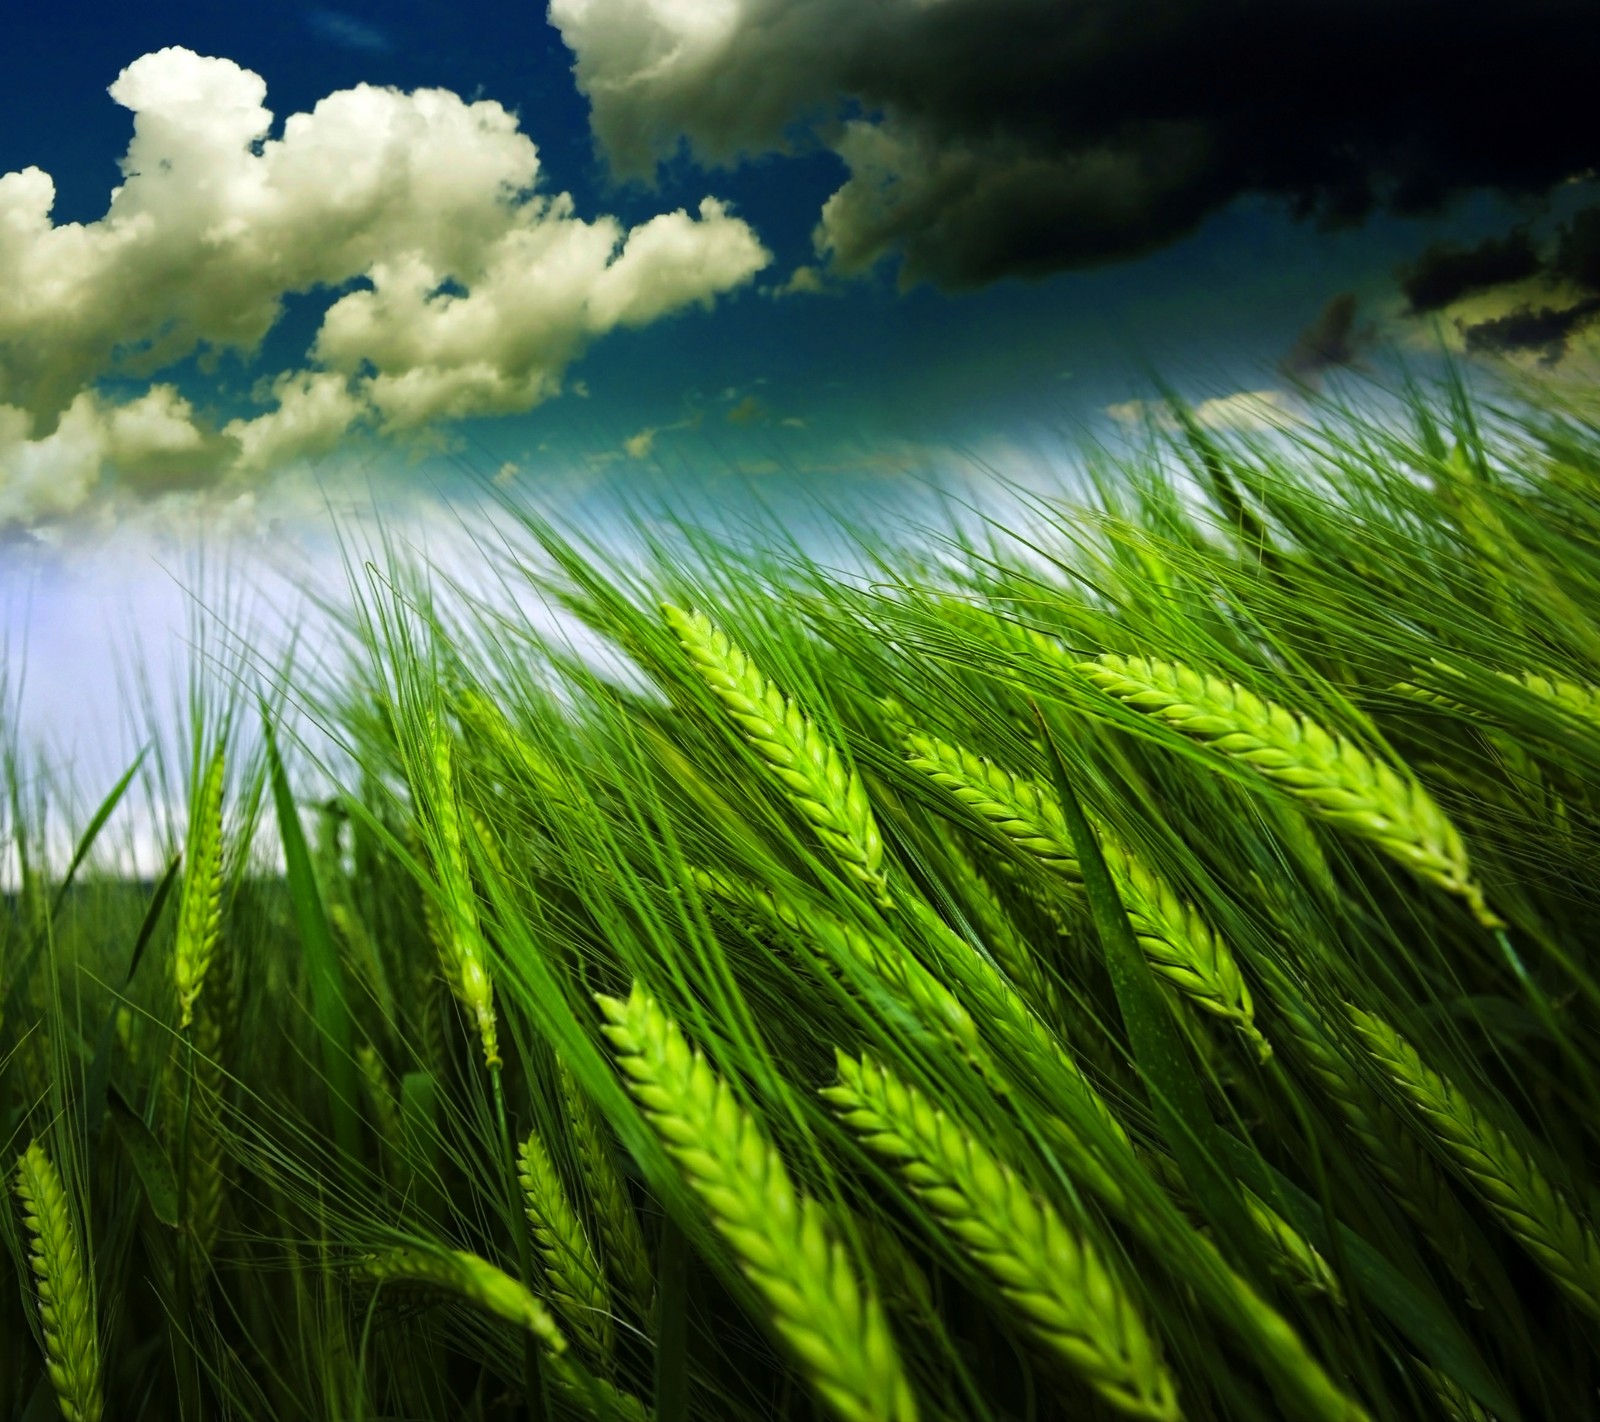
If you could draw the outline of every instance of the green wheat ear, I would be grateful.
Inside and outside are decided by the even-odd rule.
[[[795,1354],[818,1393],[844,1422],[915,1422],[917,1407],[876,1294],[860,1281],[821,1204],[797,1190],[779,1154],[759,1125],[649,993],[636,983],[628,1000],[596,997],[608,1024],[603,1028],[636,1101],[755,1286],[773,1311],[773,1325]]]
[[[1224,1020],[1241,1033],[1261,1062],[1271,1057],[1272,1048],[1255,1026],[1252,997],[1228,946],[1197,911],[1108,833],[1097,829],[1099,841],[1140,946],[1153,970],[1199,1009]],[[1034,782],[1007,771],[973,752],[915,731],[906,737],[908,763],[1005,836],[1020,852],[1043,867],[1077,899],[1082,896],[1082,874],[1056,795]]]
[[[223,867],[222,804],[225,767],[224,752],[219,748],[210,762],[194,800],[185,853],[187,867],[179,910],[173,966],[181,1029],[187,1029],[193,1023],[194,1011],[215,953],[220,933],[220,905]]]
[[[589,1201],[590,1215],[596,1226],[606,1268],[628,1296],[641,1319],[650,1319],[655,1291],[652,1265],[639,1220],[628,1194],[628,1188],[607,1143],[605,1123],[568,1068],[558,1067],[558,1080]]]
[[[1504,925],[1487,907],[1481,887],[1473,880],[1466,850],[1456,827],[1418,781],[1407,772],[1370,755],[1345,738],[1241,686],[1181,665],[1152,658],[1106,654],[1075,667],[1107,695],[1196,739],[1228,759],[1246,765],[1299,800],[1312,813],[1351,834],[1366,839],[1423,878],[1464,899],[1481,924],[1493,929]]]
[[[1409,1216],[1471,1296],[1479,1287],[1471,1260],[1468,1219],[1443,1170],[1418,1135],[1396,1109],[1353,1068],[1335,1044],[1329,1025],[1313,1007],[1280,1002],[1278,1014],[1285,1041],[1357,1142],[1396,1203]]]
[[[30,1237],[29,1261],[35,1282],[36,1302],[44,1346],[47,1372],[64,1422],[98,1422],[103,1412],[95,1309],[76,1230],[60,1175],[43,1146],[35,1140],[18,1162],[14,1189],[22,1206],[25,1227]]]
[[[1490,1121],[1457,1087],[1424,1063],[1416,1050],[1389,1025],[1371,1014],[1347,1006],[1347,1017],[1375,1064],[1415,1108],[1462,1177],[1565,1294],[1592,1318],[1600,1319],[1600,1237],[1511,1136]]]
[[[915,1015],[926,1029],[955,1047],[964,1056],[987,1071],[988,1065],[976,1022],[956,996],[897,939],[866,931],[814,904],[716,873],[694,868],[692,875],[699,888],[785,929],[801,941],[813,945],[836,973],[851,969],[878,982]]]
[[[354,1273],[369,1282],[427,1286],[448,1292],[531,1333],[554,1354],[563,1354],[568,1344],[548,1311],[523,1284],[482,1257],[472,1253],[440,1247],[403,1246],[359,1259]]]
[[[430,719],[428,732],[435,793],[431,802],[438,839],[435,868],[439,876],[442,901],[429,920],[447,983],[478,1031],[487,1068],[494,1070],[501,1065],[492,983],[470,870],[452,769],[451,741],[447,729]]]
[[[565,1321],[581,1339],[591,1356],[602,1362],[610,1358],[614,1344],[609,1295],[599,1262],[545,1147],[536,1133],[530,1133],[518,1150],[518,1171],[525,1211],[545,1272],[551,1297]]]
[[[1180,1416],[1173,1383],[1132,1299],[1094,1247],[973,1136],[935,1108],[929,1100],[870,1059],[837,1054],[841,1085],[822,1091],[869,1148],[895,1163],[913,1190],[993,1281],[1028,1329],[1049,1352],[1062,1359],[1118,1410],[1133,1416],[1170,1422]]]
[[[795,701],[770,683],[749,657],[703,615],[662,604],[663,613],[697,673],[728,712],[796,808],[844,871],[884,904],[888,902],[882,840],[861,779]]]

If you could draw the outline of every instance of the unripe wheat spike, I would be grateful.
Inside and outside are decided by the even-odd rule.
[[[813,944],[837,974],[847,967],[876,979],[928,1028],[953,1044],[966,1057],[983,1067],[986,1063],[975,1021],[954,994],[898,941],[862,929],[811,903],[804,903],[719,874],[695,870],[696,885],[720,899],[759,914],[804,942]]]
[[[697,672],[733,719],[796,808],[845,872],[883,903],[888,899],[881,837],[861,779],[795,701],[769,682],[754,663],[703,615],[663,604],[663,613]]]
[[[518,1150],[518,1174],[527,1215],[555,1304],[571,1328],[581,1337],[592,1356],[603,1362],[611,1356],[614,1340],[609,1297],[598,1261],[545,1148],[536,1134],[530,1134]]]
[[[209,764],[196,795],[185,848],[186,868],[178,919],[173,968],[181,1029],[188,1029],[216,949],[220,931],[220,906],[223,866],[222,803],[225,767],[224,752],[219,748]]]
[[[1228,1021],[1245,1037],[1261,1061],[1271,1056],[1271,1047],[1255,1027],[1252,998],[1228,947],[1195,910],[1109,834],[1100,830],[1099,841],[1141,948],[1154,971],[1202,1010]],[[910,764],[1004,834],[1018,849],[1041,864],[1076,894],[1081,893],[1083,878],[1056,796],[1033,782],[1006,771],[985,758],[932,737],[914,733],[906,739]]]
[[[403,1246],[361,1259],[356,1266],[356,1274],[370,1282],[431,1286],[451,1293],[534,1334],[551,1352],[560,1355],[568,1345],[551,1315],[524,1285],[480,1256],[468,1252],[437,1247]]]
[[[1381,1095],[1371,1088],[1334,1045],[1329,1027],[1312,1009],[1281,1004],[1278,1015],[1284,1039],[1354,1136],[1392,1197],[1433,1245],[1456,1278],[1470,1292],[1478,1288],[1470,1259],[1468,1218],[1443,1171],[1415,1133]]]
[[[754,1115],[747,1111],[651,996],[636,984],[628,1000],[597,998],[608,1024],[604,1029],[635,1099],[740,1261],[748,1277],[773,1310],[775,1326],[800,1361],[816,1390],[845,1422],[913,1422],[915,1402],[876,1295],[860,1282],[842,1245],[832,1236],[822,1206],[800,1193]]]
[[[918,1196],[991,1277],[1037,1339],[1066,1362],[1119,1410],[1137,1417],[1174,1420],[1179,1414],[1173,1383],[1133,1301],[1095,1249],[970,1134],[933,1107],[927,1099],[868,1058],[858,1062],[840,1052],[837,1060],[842,1084],[822,1092],[869,1148],[894,1162]]]
[[[18,1162],[15,1186],[29,1237],[29,1262],[34,1278],[36,1302],[45,1351],[47,1372],[64,1422],[99,1422],[103,1406],[95,1309],[76,1229],[60,1176],[43,1145],[33,1142]]]
[[[1600,1238],[1511,1136],[1486,1118],[1457,1087],[1425,1064],[1414,1048],[1383,1020],[1351,1007],[1347,1016],[1374,1062],[1415,1108],[1465,1180],[1568,1297],[1592,1318],[1600,1319]]]
[[[1199,740],[1223,756],[1248,766],[1299,800],[1308,810],[1347,832],[1366,839],[1422,877],[1465,900],[1480,922],[1491,928],[1503,926],[1485,902],[1481,887],[1473,880],[1465,848],[1458,831],[1421,784],[1404,771],[1370,755],[1345,738],[1241,686],[1181,665],[1151,658],[1106,654],[1076,666],[1094,685],[1125,704]]]
[[[1012,774],[973,752],[921,733],[911,733],[905,740],[909,763],[1007,838],[1017,849],[1079,894],[1083,882],[1076,852],[1058,806],[1031,781]]]
[[[429,723],[431,761],[434,781],[431,804],[437,836],[436,863],[442,900],[432,921],[444,974],[450,988],[478,1030],[486,1064],[491,1070],[499,1068],[498,1027],[493,998],[493,989],[464,840],[451,765],[451,743],[447,730],[435,722]]]
[[[562,1066],[557,1073],[587,1191],[590,1209],[611,1275],[623,1288],[641,1317],[648,1318],[653,1304],[654,1284],[652,1267],[638,1217],[629,1198],[628,1189],[604,1137],[604,1122],[569,1071]]]
[[[1252,995],[1229,949],[1200,912],[1151,871],[1122,844],[1103,832],[1100,837],[1102,851],[1127,911],[1137,942],[1156,973],[1201,1009],[1231,1024],[1246,1040],[1262,1063],[1272,1057],[1272,1047],[1255,1025]]]

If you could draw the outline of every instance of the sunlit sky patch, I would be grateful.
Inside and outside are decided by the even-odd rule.
[[[1539,369],[1581,370],[1600,344],[1600,199],[1589,83],[1600,48],[1600,11],[1576,0],[1520,4],[1142,0],[889,0],[575,0],[462,9],[431,0],[245,8],[170,2],[118,8],[69,1],[10,14],[0,55],[0,576],[14,658],[28,628],[37,708],[80,675],[66,624],[101,597],[153,586],[153,552],[210,527],[251,549],[328,556],[325,500],[427,509],[485,483],[559,501],[601,523],[626,494],[654,490],[688,508],[762,482],[842,503],[953,467],[950,451],[1034,449],[1049,432],[1137,422],[1159,373],[1223,427],[1291,419],[1310,391],[1434,343]]]

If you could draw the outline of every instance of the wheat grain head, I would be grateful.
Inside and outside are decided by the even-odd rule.
[[[1229,948],[1195,909],[1141,863],[1126,847],[1102,829],[1097,836],[1140,946],[1154,971],[1202,1010],[1227,1021],[1241,1033],[1262,1062],[1271,1056],[1271,1046],[1254,1025],[1253,1000]],[[906,740],[910,763],[1006,836],[1019,850],[1042,865],[1077,896],[1082,894],[1082,875],[1057,798],[1042,787],[964,749],[915,732]]]
[[[1460,1175],[1572,1302],[1593,1318],[1600,1319],[1600,1237],[1513,1138],[1477,1109],[1460,1089],[1425,1064],[1414,1048],[1381,1018],[1347,1006],[1349,1021],[1375,1064],[1413,1106]]]
[[[181,1030],[189,1027],[220,937],[220,906],[223,866],[222,802],[225,770],[224,752],[219,748],[209,763],[196,794],[185,847],[186,867],[178,918],[173,967]]]
[[[1109,654],[1076,665],[1089,681],[1113,698],[1190,736],[1229,759],[1248,766],[1299,800],[1308,810],[1345,831],[1369,841],[1420,876],[1466,901],[1479,922],[1490,928],[1501,926],[1474,880],[1461,835],[1418,780],[1316,723],[1235,683],[1160,659]]]
[[[398,1247],[362,1258],[355,1266],[355,1274],[369,1282],[428,1286],[449,1292],[529,1332],[554,1353],[563,1354],[568,1344],[550,1313],[524,1285],[479,1255],[459,1250],[411,1245]]]
[[[1179,1414],[1174,1386],[1133,1300],[1093,1246],[969,1133],[935,1108],[928,1099],[870,1059],[837,1054],[841,1084],[822,1093],[871,1150],[894,1162],[912,1189],[990,1277],[1036,1338],[1087,1380],[1101,1396],[1129,1416],[1174,1420]]]
[[[30,1239],[29,1262],[33,1274],[38,1315],[44,1343],[46,1367],[64,1422],[99,1422],[103,1408],[95,1308],[77,1232],[60,1175],[43,1145],[35,1140],[19,1159],[14,1186]]]
[[[634,1097],[755,1286],[773,1310],[775,1327],[799,1359],[817,1391],[845,1422],[913,1422],[917,1409],[878,1299],[858,1278],[846,1252],[833,1235],[821,1205],[800,1193],[762,1128],[643,987],[636,983],[628,1000],[596,998],[607,1022],[604,1029]]]
[[[437,839],[435,858],[441,898],[431,922],[446,981],[478,1031],[486,1065],[492,1070],[499,1068],[498,1027],[486,946],[478,916],[476,896],[471,876],[453,775],[451,743],[448,731],[432,719],[428,726],[434,789],[431,804]]]
[[[580,1338],[591,1356],[601,1361],[609,1360],[614,1344],[609,1295],[598,1260],[541,1139],[531,1132],[518,1149],[518,1173],[526,1213],[557,1310]]]
[[[663,604],[662,611],[694,668],[732,718],[785,793],[844,871],[880,902],[888,902],[887,882],[883,866],[883,843],[861,779],[798,704],[769,682],[749,657],[703,615]]]

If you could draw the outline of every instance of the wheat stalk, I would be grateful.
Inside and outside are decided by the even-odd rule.
[[[526,1212],[556,1307],[582,1340],[592,1356],[602,1361],[609,1359],[614,1345],[609,1296],[599,1263],[546,1150],[536,1133],[530,1133],[518,1150],[518,1173]]]
[[[1038,1340],[1085,1378],[1102,1397],[1127,1414],[1156,1420],[1179,1417],[1174,1386],[1133,1300],[1094,1248],[980,1143],[911,1088],[867,1057],[857,1061],[839,1052],[840,1085],[822,1093],[870,1149],[895,1163],[912,1189],[992,1279]]]
[[[47,1372],[64,1422],[99,1422],[103,1405],[95,1309],[76,1229],[61,1178],[43,1145],[35,1140],[19,1160],[14,1186],[30,1238],[29,1261],[34,1278],[38,1317],[43,1338]]]
[[[622,1284],[641,1318],[649,1318],[654,1294],[653,1270],[637,1214],[629,1198],[627,1186],[605,1141],[603,1121],[565,1066],[558,1068],[558,1078],[599,1238],[604,1248],[605,1261],[615,1279]]]
[[[758,667],[703,615],[663,604],[662,610],[694,668],[733,719],[795,807],[846,873],[881,902],[888,902],[887,882],[883,866],[883,844],[862,780],[792,698],[788,698],[766,679]]]
[[[1462,1091],[1423,1062],[1416,1050],[1382,1019],[1348,1006],[1349,1021],[1376,1065],[1417,1110],[1463,1179],[1503,1222],[1507,1229],[1572,1301],[1593,1318],[1600,1319],[1600,1238],[1511,1136],[1476,1109]]]
[[[1481,887],[1473,881],[1466,849],[1456,828],[1417,779],[1316,723],[1237,684],[1159,659],[1106,654],[1076,666],[1094,685],[1121,702],[1199,740],[1223,756],[1250,767],[1300,801],[1308,810],[1347,832],[1370,841],[1417,874],[1464,900],[1486,928],[1503,926],[1485,902]]]
[[[817,1391],[846,1422],[913,1422],[916,1404],[875,1293],[860,1282],[845,1250],[833,1236],[821,1205],[797,1191],[779,1155],[759,1125],[644,988],[636,983],[628,1000],[597,998],[608,1025],[604,1029],[636,1100],[692,1188],[710,1210],[715,1225],[773,1311],[776,1329],[800,1360]]]
[[[185,850],[187,864],[178,916],[173,968],[180,1018],[180,1030],[189,1027],[220,937],[220,906],[223,866],[222,804],[225,767],[224,752],[219,748],[212,758],[195,797]]]
[[[454,1249],[409,1245],[366,1256],[355,1264],[355,1274],[369,1282],[428,1286],[449,1292],[527,1331],[558,1356],[568,1345],[549,1312],[523,1284],[477,1254]]]
[[[222,1098],[225,1076],[220,1060],[224,1033],[216,1003],[201,1002],[191,1028],[192,1051],[187,1056],[190,1078],[188,1108],[183,1127],[187,1227],[201,1256],[209,1258],[218,1233],[226,1186],[226,1163],[222,1145]]]

